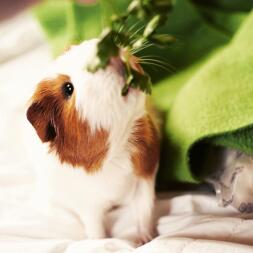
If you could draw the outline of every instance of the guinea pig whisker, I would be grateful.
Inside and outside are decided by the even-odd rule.
[[[142,46],[142,47],[135,49],[130,52],[133,54],[135,54],[142,51],[143,50],[152,46],[153,46],[153,44],[148,42],[147,43]]]
[[[151,63],[152,62],[163,65],[164,66],[168,67],[172,67],[169,63],[156,59],[148,58],[142,59],[144,58],[139,58],[139,59],[141,63],[144,62],[150,62]]]
[[[148,41],[145,41],[141,46],[137,48],[134,48],[131,50],[135,51],[136,49],[136,51],[141,49],[147,45],[153,44]],[[137,38],[132,42],[134,43],[138,41],[138,38]]]
[[[162,57],[150,55],[149,56],[145,56],[139,57],[140,62],[146,61],[159,63],[165,66],[166,67],[170,68],[173,71],[175,71],[175,68],[169,63],[164,59]]]
[[[137,22],[128,28],[128,32],[130,32],[136,28],[141,22],[142,21],[139,21]]]
[[[145,25],[142,26],[134,32],[133,33],[129,38],[130,40],[136,36],[139,32],[145,28]],[[132,40],[131,43],[133,42]]]
[[[128,27],[124,24],[123,24],[120,26],[118,32],[117,30],[117,35],[115,36],[115,40],[118,44],[120,46],[118,39],[119,39],[119,34],[124,30],[128,33],[130,33],[142,22],[140,21],[137,22],[132,25],[133,26]],[[131,37],[133,35],[132,33]],[[122,43],[121,44],[122,46]]]
[[[155,61],[150,61],[144,60],[146,61],[141,61],[139,62],[143,65],[146,65],[155,66],[165,70],[169,72],[172,72],[173,71],[170,67],[163,64],[159,62]]]
[[[144,62],[146,63],[142,63],[142,65],[146,65],[155,66],[160,68],[166,71],[171,72],[171,70],[170,69],[165,67],[165,66],[159,64],[153,63],[148,63]]]

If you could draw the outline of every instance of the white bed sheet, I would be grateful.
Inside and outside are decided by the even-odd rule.
[[[84,230],[81,222],[71,214],[63,210],[56,210],[49,214],[44,213],[30,201],[33,191],[34,181],[32,169],[27,157],[23,142],[21,130],[25,115],[25,105],[32,91],[33,84],[50,60],[49,49],[36,22],[25,13],[0,25],[0,150],[0,252],[5,253],[27,252],[40,253],[130,253],[134,252],[155,253],[197,253],[253,252],[253,224],[252,215],[243,215],[238,213],[232,208],[219,208],[215,197],[201,193],[189,193],[171,198],[165,197],[158,199],[156,205],[157,227],[159,236],[147,244],[134,249],[128,242],[112,238],[101,240],[87,240],[83,237]],[[113,225],[113,214],[108,221],[109,225]],[[126,220],[126,224],[121,224],[123,230],[128,225]]]

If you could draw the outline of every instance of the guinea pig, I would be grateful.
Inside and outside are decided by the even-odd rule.
[[[154,185],[159,159],[159,130],[146,105],[147,95],[137,89],[130,90],[127,96],[122,96],[121,91],[125,82],[123,63],[117,58],[112,58],[106,68],[93,73],[87,71],[87,65],[95,57],[97,40],[93,39],[72,47],[62,55],[52,62],[41,81],[38,83],[27,110],[27,118],[31,125],[30,146],[36,174],[38,199],[53,205],[58,205],[70,210],[78,216],[84,225],[86,238],[96,239],[110,236],[105,228],[105,214],[115,207],[123,207],[132,217],[136,231],[133,237],[138,241],[146,242],[151,239],[153,230],[153,211],[155,195]]]

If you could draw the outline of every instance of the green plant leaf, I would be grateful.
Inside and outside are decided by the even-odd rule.
[[[173,36],[156,34],[157,29],[166,22],[168,13],[172,5],[170,0],[133,0],[128,7],[126,12],[120,15],[113,15],[112,18],[111,25],[103,31],[97,46],[97,53],[93,60],[88,66],[88,70],[94,72],[101,68],[105,68],[111,57],[117,56],[122,59],[123,55],[120,55],[120,48],[127,52],[125,56],[131,56],[131,51],[137,51],[142,48],[145,47],[146,43],[151,42],[159,46],[165,46],[173,41]],[[126,69],[125,85],[122,91],[122,95],[127,95],[129,88],[138,88],[144,92],[150,94],[152,85],[149,75],[140,71],[136,72],[134,65],[130,63],[131,57],[127,57],[123,59]],[[130,17],[137,19],[146,20],[147,24],[142,34],[133,34],[120,28],[127,26]]]
[[[112,56],[116,56],[118,54],[119,48],[115,45],[113,37],[115,36],[115,32],[111,29],[110,28],[106,28],[103,32],[97,46],[97,54],[94,60],[88,66],[88,70],[92,72],[94,72],[98,70],[100,68],[105,68],[109,61]]]

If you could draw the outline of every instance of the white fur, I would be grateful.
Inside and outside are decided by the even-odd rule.
[[[100,70],[95,73],[91,73],[86,70],[86,66],[95,55],[96,44],[97,40],[90,40],[72,48],[52,63],[44,78],[51,78],[58,74],[64,74],[69,75],[74,86],[76,97],[76,106],[81,118],[88,120],[93,130],[102,127],[109,131],[109,144],[110,148],[102,167],[97,173],[90,175],[82,168],[74,168],[69,165],[60,163],[56,155],[48,153],[48,144],[42,144],[31,125],[26,127],[29,131],[29,146],[31,150],[31,154],[35,161],[38,186],[36,194],[36,199],[44,208],[54,204],[70,210],[79,216],[85,227],[87,238],[102,238],[106,236],[104,226],[104,219],[106,212],[114,206],[124,206],[124,210],[131,215],[136,228],[135,234],[130,236],[136,241],[146,241],[150,238],[152,231],[152,212],[154,200],[154,178],[146,179],[138,177],[134,174],[127,143],[135,120],[146,114],[145,95],[138,91],[131,91],[126,98],[121,95],[123,79],[114,66],[110,65],[104,70]]]

